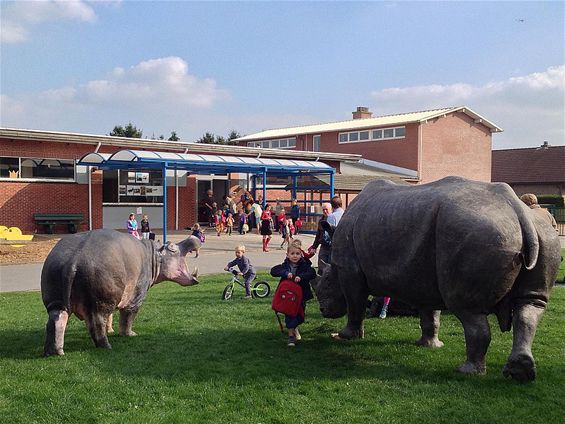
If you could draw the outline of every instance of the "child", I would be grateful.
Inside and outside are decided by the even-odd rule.
[[[290,229],[289,222],[291,222],[290,218],[289,220],[284,219],[286,220],[281,221],[281,235],[283,239],[283,241],[280,246],[282,250],[286,242],[289,247],[290,245],[290,237],[291,237],[290,233]]]
[[[131,213],[128,218],[127,225],[127,230],[129,234],[139,239],[138,228],[138,226],[137,222],[135,218],[135,214]]]
[[[149,238],[150,231],[150,227],[148,219],[148,216],[144,214],[142,219],[141,222],[141,227],[142,239],[144,239],[148,240]]]
[[[232,213],[228,213],[227,219],[226,220],[227,232],[231,237],[233,228],[234,223],[234,219],[233,218]]]
[[[295,234],[295,227],[293,222],[292,219],[289,219],[288,222],[289,230],[289,234],[291,240]]]
[[[220,236],[224,229],[225,218],[224,218],[222,210],[217,209],[219,210],[216,210],[215,219],[215,227],[217,234],[218,238]]]
[[[285,220],[286,222],[286,213],[284,208],[282,208],[279,212],[279,213],[276,217],[278,224],[278,230],[282,235],[282,228],[284,225]]]
[[[253,297],[251,295],[250,283],[254,280],[256,276],[256,272],[253,266],[250,262],[248,258],[244,256],[245,252],[245,245],[239,245],[235,247],[235,252],[236,258],[232,261],[227,264],[224,270],[228,271],[230,267],[234,267],[236,264],[240,271],[242,275],[243,273],[246,294],[245,298],[249,299],[249,298]]]
[[[309,260],[304,258],[302,254],[302,245],[300,240],[294,240],[289,244],[286,255],[286,258],[282,264],[274,266],[271,270],[272,277],[278,277],[282,280],[287,279],[291,280],[297,283],[301,286],[303,295],[302,300],[302,307],[305,312],[306,301],[312,299],[313,297],[309,282],[316,277],[316,273]],[[285,315],[285,323],[288,330],[288,339],[287,346],[294,347],[297,340],[302,339],[297,327],[304,322],[304,314],[295,316],[289,316]]]
[[[193,227],[192,228],[192,235],[198,238],[203,244],[205,241],[205,236],[202,231],[199,223],[195,223]],[[195,249],[196,253],[195,258],[198,258],[200,249]]]
[[[261,223],[260,232],[263,237],[263,252],[269,252],[268,245],[272,237],[272,229],[273,223],[272,225],[271,210],[271,205],[267,204],[261,215]]]
[[[300,232],[302,228],[302,221],[299,217],[295,222],[294,224],[295,228],[295,233],[297,236]]]
[[[243,229],[245,228],[243,227],[247,226],[247,215],[244,211],[243,209],[240,209],[238,217],[239,219],[239,234],[244,234],[248,231]]]

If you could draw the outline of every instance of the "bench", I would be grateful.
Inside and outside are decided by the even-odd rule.
[[[53,234],[53,227],[58,224],[67,225],[69,233],[76,233],[80,224],[84,221],[84,214],[62,213],[39,213],[34,215],[34,220],[37,225],[43,225],[46,234]]]

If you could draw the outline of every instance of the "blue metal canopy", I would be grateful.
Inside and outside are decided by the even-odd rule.
[[[308,174],[330,174],[330,195],[333,196],[334,192],[333,188],[335,169],[325,163],[316,161],[281,159],[254,157],[212,155],[206,154],[182,153],[134,150],[126,149],[110,154],[94,152],[84,155],[76,164],[86,166],[94,166],[100,169],[161,169],[163,173],[163,237],[166,242],[167,216],[167,195],[165,174],[168,169],[186,171],[191,174],[212,174],[247,173],[261,175],[265,182],[267,174],[274,175],[293,175],[293,193],[296,193],[296,176]],[[263,204],[266,200],[266,185],[263,183]]]

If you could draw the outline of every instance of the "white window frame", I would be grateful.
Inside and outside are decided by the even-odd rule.
[[[296,147],[296,137],[289,137],[285,138],[269,140],[262,140],[246,142],[248,147],[268,148],[283,149],[292,149]],[[279,145],[276,147],[272,147],[275,141]]]
[[[342,132],[338,133],[338,144],[344,144],[363,143],[367,142],[389,140],[404,139],[406,136],[406,126],[396,126],[394,127],[378,128],[364,129],[356,131]],[[384,130],[393,130],[393,137],[384,137]],[[359,139],[361,138],[360,134],[365,132],[369,132],[369,138],[364,140]],[[404,135],[400,136],[396,136],[396,129],[404,129]],[[356,134],[352,137],[356,138],[356,140],[350,140],[352,134]],[[374,135],[381,134],[381,138],[376,138]],[[347,140],[342,142],[342,138]]]

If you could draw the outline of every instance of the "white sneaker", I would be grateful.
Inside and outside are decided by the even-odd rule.
[[[302,338],[299,332],[298,328],[295,328],[295,337],[296,341],[298,341],[302,339]]]

